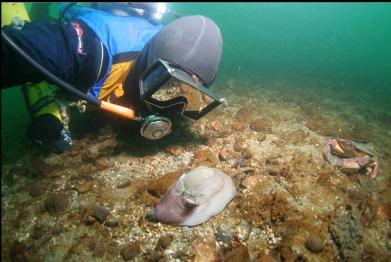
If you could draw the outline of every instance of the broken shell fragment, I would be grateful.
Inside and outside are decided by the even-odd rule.
[[[210,218],[221,212],[230,201],[234,198],[236,191],[232,179],[220,170],[215,168],[210,168],[202,166],[183,174],[170,188],[153,211],[152,217],[161,222],[169,224],[175,224],[183,226],[193,226],[201,224],[205,222]]]

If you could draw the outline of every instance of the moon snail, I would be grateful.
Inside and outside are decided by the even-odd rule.
[[[174,183],[156,206],[150,215],[156,220],[164,223],[185,226],[193,226],[201,224],[205,222],[210,218],[221,212],[230,201],[234,198],[236,191],[232,179],[219,169],[200,166],[186,173],[182,174],[180,178]]]

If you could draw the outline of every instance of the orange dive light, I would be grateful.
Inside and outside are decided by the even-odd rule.
[[[75,88],[56,76],[48,70],[42,66],[25,52],[20,48],[17,45],[14,41],[7,36],[3,30],[1,33],[3,38],[10,46],[14,48],[17,53],[18,53],[34,66],[38,70],[46,76],[60,87],[66,90],[84,100],[106,111],[108,111],[128,119],[134,120],[138,121],[142,119],[136,116],[136,112],[132,109],[117,105],[102,101],[95,98],[91,97],[76,89]]]
[[[167,135],[171,132],[171,121],[167,118],[154,115],[151,115],[145,118],[137,116],[135,111],[133,109],[99,100],[86,94],[75,88],[52,73],[32,58],[18,46],[13,40],[8,37],[6,33],[2,30],[1,33],[2,38],[20,55],[26,59],[30,63],[39,71],[49,79],[65,90],[82,99],[96,106],[101,109],[115,114],[128,119],[143,122],[140,132],[143,137],[153,140],[159,139]]]
[[[140,119],[136,116],[136,112],[133,110],[129,108],[122,106],[106,102],[102,101],[101,100],[100,107],[101,109],[105,110],[125,118],[138,121]]]

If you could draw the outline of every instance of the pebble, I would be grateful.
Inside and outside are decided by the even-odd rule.
[[[100,223],[106,222],[105,221],[107,217],[110,213],[110,211],[104,207],[97,205],[99,206],[95,206],[94,211],[92,216],[99,220]]]
[[[227,242],[232,240],[233,236],[231,230],[231,226],[228,224],[220,224],[217,228],[215,236],[217,241]]]
[[[262,135],[257,136],[257,140],[258,142],[262,142],[266,139],[266,135],[264,134],[260,134]]]
[[[194,154],[194,159],[195,159],[197,163],[206,162],[206,163],[209,162],[213,165],[215,165],[218,163],[218,159],[215,155],[215,154],[212,150],[208,149],[204,149],[199,151]]]
[[[234,247],[222,256],[222,261],[239,262],[249,262],[250,260],[250,255],[247,246],[246,246],[242,244]]]
[[[108,168],[111,167],[111,163],[109,161],[106,157],[101,157],[95,160],[95,165],[98,171],[99,170],[103,170]]]
[[[270,255],[267,255],[263,256],[259,259],[258,258],[257,262],[278,262],[278,260],[277,260],[271,256]]]
[[[54,235],[58,235],[62,233],[64,229],[62,225],[63,224],[56,223],[58,224],[54,224],[52,227],[52,234]]]
[[[161,257],[160,252],[153,250],[151,252],[150,250],[146,256],[146,261],[151,262],[156,262],[161,261]]]
[[[304,140],[305,140],[306,136],[306,134],[303,130],[299,129],[289,134],[287,138],[288,143],[295,144]]]
[[[171,145],[167,147],[166,147],[164,151],[169,154],[173,155],[174,156],[178,156],[183,152],[183,148],[181,146],[175,145]]]
[[[47,211],[48,211],[50,215],[57,215],[65,211],[69,204],[68,197],[64,194],[53,194],[48,197],[45,202],[45,207]]]
[[[232,124],[232,129],[236,131],[241,131],[245,130],[246,126],[244,122],[240,121],[234,121]]]
[[[114,241],[113,242],[107,243],[106,248],[106,249],[110,255],[115,256],[117,255],[119,250],[118,243]]]
[[[253,154],[250,149],[246,148],[244,148],[241,153],[243,158],[244,159],[248,159],[252,158]]]
[[[105,222],[104,224],[109,227],[115,227],[119,226],[119,219],[117,218],[114,218],[110,219],[106,221]]]
[[[218,159],[219,157],[220,161],[224,161],[228,160],[229,156],[228,150],[225,148],[223,149],[219,152]]]
[[[131,185],[131,180],[127,180],[120,182],[117,186],[117,188],[125,188]]]
[[[241,185],[246,188],[249,189],[254,188],[259,182],[259,181],[258,177],[254,176],[249,176],[242,180],[242,181]]]
[[[219,249],[216,243],[216,240],[214,236],[213,232],[210,232],[202,238],[199,238],[194,241],[194,247],[193,251],[195,256],[193,261],[221,261],[219,254]]]
[[[44,232],[44,226],[40,224],[38,224],[34,226],[32,231],[31,236],[34,240],[38,240],[39,239],[43,236]]]
[[[252,110],[248,108],[244,107],[241,107],[237,112],[235,117],[240,121],[245,122],[249,122],[252,116]]]
[[[279,166],[272,166],[268,171],[269,175],[273,176],[277,176],[280,172],[280,170]]]
[[[139,254],[140,250],[140,243],[136,242],[137,243],[133,243],[125,245],[121,250],[120,253],[124,260],[127,261],[133,258]]]
[[[171,243],[173,239],[173,236],[171,235],[165,235],[167,236],[162,236],[158,241],[158,247],[159,247],[164,250],[165,249],[167,249]]]
[[[265,120],[261,119],[255,119],[250,125],[250,129],[251,129],[258,132],[261,131],[270,131],[270,129],[269,125]]]
[[[83,185],[76,187],[76,189],[80,194],[88,192],[92,189],[93,183],[92,181],[88,181],[83,184]]]
[[[36,197],[42,195],[46,192],[46,185],[43,184],[39,182],[35,183],[31,186],[31,187],[29,192],[32,197]]]
[[[322,251],[324,247],[323,242],[318,236],[314,235],[312,236],[310,236],[305,243],[305,247],[310,251],[313,253],[319,253]]]
[[[224,129],[224,126],[222,122],[220,121],[212,121],[211,124],[213,130],[216,131],[220,131]]]
[[[378,216],[382,219],[391,219],[391,203],[382,203],[378,208],[377,212]]]

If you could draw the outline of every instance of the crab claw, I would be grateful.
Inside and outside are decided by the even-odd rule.
[[[339,167],[343,165],[342,161],[339,159],[333,156],[332,152],[335,147],[341,148],[338,145],[338,141],[335,139],[331,139],[327,141],[323,148],[323,156],[326,161],[332,165],[335,166]]]
[[[342,160],[341,169],[340,167],[341,172],[346,173],[352,173],[356,172],[361,168],[359,163],[354,159],[344,159]]]
[[[370,171],[368,167],[368,169],[370,178],[373,179],[379,174],[380,170],[380,163],[379,161],[375,161],[371,166],[370,169],[371,169]]]

